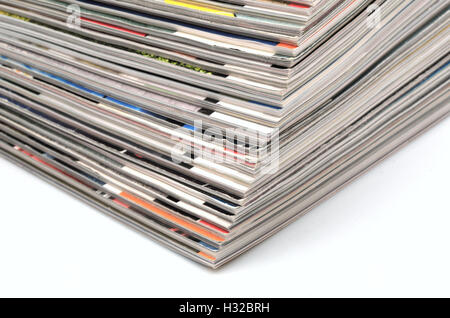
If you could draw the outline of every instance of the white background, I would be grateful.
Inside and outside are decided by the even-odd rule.
[[[447,119],[395,154],[289,227],[218,271],[208,270],[167,250],[145,237],[4,160],[0,158],[0,297],[20,296],[147,297],[313,297],[420,296],[450,296],[450,119]]]

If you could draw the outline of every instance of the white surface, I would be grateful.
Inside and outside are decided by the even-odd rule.
[[[0,159],[0,190],[2,202],[0,212],[0,296],[71,296],[222,297],[385,296],[450,296],[450,191],[450,118],[417,139],[310,213],[267,241],[216,272],[204,268],[173,253],[41,180],[23,171],[7,161]]]

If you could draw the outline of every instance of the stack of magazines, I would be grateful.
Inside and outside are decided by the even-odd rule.
[[[387,1],[383,0],[121,0],[0,0],[0,154],[144,233],[173,250],[209,267],[219,267],[277,232],[405,143],[449,114],[449,2],[438,0]]]

